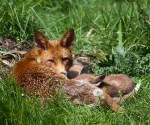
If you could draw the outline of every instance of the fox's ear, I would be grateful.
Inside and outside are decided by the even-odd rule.
[[[95,76],[95,77],[92,82],[94,83],[92,84],[102,83],[106,76],[105,72],[104,74],[99,74],[101,75]]]
[[[39,31],[35,31],[34,34],[34,40],[37,44],[38,47],[46,50],[47,49],[49,48],[49,42],[47,38]]]
[[[61,37],[60,41],[60,45],[63,47],[70,48],[71,49],[73,45],[75,34],[74,35],[74,30],[72,29],[69,30],[65,32],[67,33],[63,33],[65,34]]]

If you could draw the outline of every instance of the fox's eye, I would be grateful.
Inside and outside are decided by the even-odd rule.
[[[62,61],[66,61],[70,59],[66,57],[67,58],[62,58]]]
[[[52,60],[48,60],[49,62],[54,63],[54,61]]]

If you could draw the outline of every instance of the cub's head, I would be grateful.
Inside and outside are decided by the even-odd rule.
[[[45,65],[49,67],[51,67],[55,70],[60,74],[66,75],[67,74],[67,70],[72,66],[73,60],[72,51],[73,43],[75,35],[74,36],[74,31],[75,30],[71,29],[67,31],[66,32],[60,39],[58,43],[58,41],[52,41],[47,39],[41,32],[37,31],[34,34],[34,40],[37,45],[36,50],[37,51],[33,54],[37,56],[35,57],[34,55],[34,59],[37,63]]]

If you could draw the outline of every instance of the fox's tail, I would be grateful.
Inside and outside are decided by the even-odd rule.
[[[122,96],[122,97],[113,98],[114,102],[118,103],[116,104],[121,104],[123,102],[128,98],[130,98],[134,97],[134,96],[138,91],[140,88],[141,84],[139,84],[141,83],[137,84],[131,92],[127,94]]]

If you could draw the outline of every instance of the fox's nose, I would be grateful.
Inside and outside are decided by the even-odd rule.
[[[66,77],[67,73],[66,69],[64,65],[65,64],[63,64],[59,62],[56,66],[56,67],[58,74],[65,75]]]

